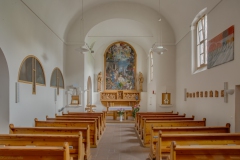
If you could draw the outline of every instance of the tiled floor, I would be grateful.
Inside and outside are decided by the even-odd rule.
[[[151,149],[142,147],[138,138],[137,137],[136,132],[135,134],[134,124],[120,123],[107,123],[106,129],[99,143],[97,148],[91,148],[91,150],[92,160],[147,160],[148,158],[149,150]]]

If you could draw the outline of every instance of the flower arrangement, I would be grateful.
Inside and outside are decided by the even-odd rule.
[[[123,108],[120,108],[117,112],[119,116],[123,115],[125,111]]]
[[[133,107],[132,115],[135,119],[136,115],[136,113],[139,112],[140,108],[140,106],[141,105],[137,104]]]

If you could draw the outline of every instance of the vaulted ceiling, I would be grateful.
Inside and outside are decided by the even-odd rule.
[[[207,10],[210,11],[218,4],[223,0],[159,0],[98,0],[84,0],[84,5],[83,7],[84,13],[94,8],[114,2],[134,3],[143,5],[157,12],[163,16],[168,22],[172,28],[175,36],[176,43],[189,32],[191,23],[194,18],[202,9],[207,7]],[[66,42],[66,36],[68,32],[69,27],[81,16],[82,10],[82,0],[20,0],[28,7],[63,41]],[[160,2],[160,7],[158,6]]]

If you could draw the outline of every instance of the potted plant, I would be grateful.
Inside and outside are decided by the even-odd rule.
[[[132,115],[135,120],[136,115],[137,111],[138,113],[140,109],[140,105],[138,104],[136,104],[133,109],[132,114]]]
[[[122,118],[125,111],[123,108],[120,108],[117,112],[120,118],[120,121],[122,121]]]

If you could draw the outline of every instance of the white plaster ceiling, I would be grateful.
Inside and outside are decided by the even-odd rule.
[[[139,4],[143,5],[152,9],[158,12],[163,15],[173,29],[175,35],[176,43],[188,33],[190,29],[190,25],[195,16],[204,8],[207,7],[208,11],[211,11],[221,0],[160,0],[160,10],[159,7],[159,0],[84,0],[84,12],[96,7],[112,2],[127,2]],[[20,0],[24,3],[63,41],[66,42],[66,34],[68,34],[68,29],[81,14],[81,0]]]

